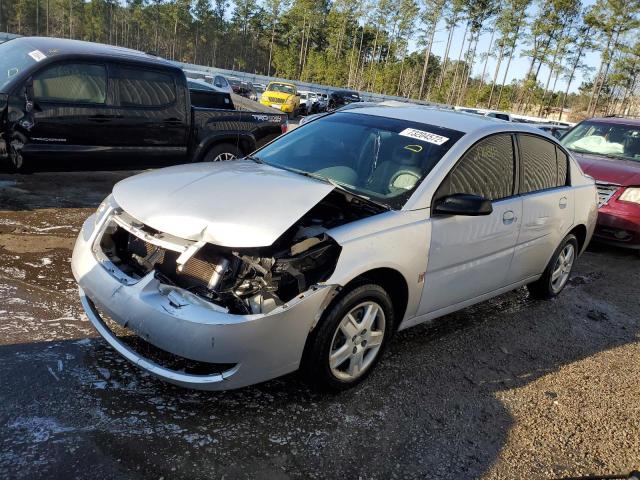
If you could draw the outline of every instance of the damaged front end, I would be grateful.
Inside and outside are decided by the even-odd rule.
[[[153,271],[161,284],[183,289],[205,300],[225,312],[241,315],[268,313],[330,277],[336,266],[342,248],[326,232],[332,228],[379,212],[370,205],[351,201],[343,193],[334,191],[295,223],[270,246],[254,248],[236,248],[223,247],[200,241],[184,240],[156,230],[139,222],[122,210],[116,210],[105,224],[102,233],[97,236],[93,249],[97,259],[125,284],[135,283]]]

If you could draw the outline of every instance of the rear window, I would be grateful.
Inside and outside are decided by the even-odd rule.
[[[119,68],[114,80],[118,90],[120,105],[126,107],[162,107],[172,105],[176,100],[176,88],[173,76],[167,73],[151,70],[131,68]]]

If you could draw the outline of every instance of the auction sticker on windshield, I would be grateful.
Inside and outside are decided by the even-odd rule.
[[[411,128],[407,128],[399,133],[399,135],[419,140],[438,145],[442,145],[449,140],[449,138],[442,136],[429,132]]]
[[[32,58],[37,62],[39,62],[47,58],[45,54],[38,50],[34,50],[34,51],[28,53],[28,55]]]

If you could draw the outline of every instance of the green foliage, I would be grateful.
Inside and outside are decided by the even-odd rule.
[[[188,62],[431,101],[549,114],[570,108],[579,114],[639,110],[640,44],[637,40],[640,21],[640,0],[596,0],[583,7],[580,0],[0,0],[0,30],[28,35],[39,34],[109,43],[154,53],[167,58]],[[530,60],[526,77],[512,82],[512,63],[519,54]],[[583,59],[593,51],[600,55],[601,63],[597,71],[588,70]],[[431,52],[435,41],[446,46],[446,59],[436,56]],[[568,94],[580,75],[589,79],[576,94]],[[480,35],[491,36],[491,46],[481,49]],[[466,31],[463,46],[451,41],[460,32]]]

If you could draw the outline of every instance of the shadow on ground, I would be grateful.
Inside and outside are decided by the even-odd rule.
[[[0,346],[0,471],[12,478],[245,478],[477,478],[487,474],[496,461],[515,419],[496,396],[499,392],[522,387],[562,367],[598,353],[636,341],[639,332],[637,290],[625,280],[622,265],[639,259],[623,251],[604,252],[599,247],[584,256],[566,291],[559,299],[546,302],[531,301],[523,288],[477,306],[398,334],[377,370],[362,386],[336,396],[312,392],[294,375],[237,391],[217,393],[189,391],[164,384],[129,365],[101,340],[88,339]],[[558,458],[557,473],[571,471],[572,466],[566,459]],[[550,392],[540,392],[543,401],[554,401]]]

